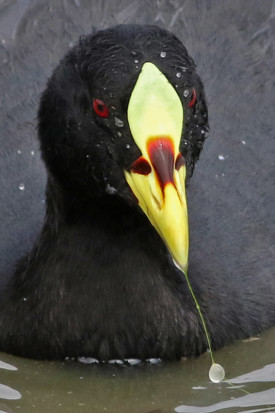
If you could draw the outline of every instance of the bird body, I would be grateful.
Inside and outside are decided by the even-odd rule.
[[[155,222],[144,198],[138,200],[139,192],[127,178],[130,174],[134,180],[139,179],[153,187],[156,210],[168,202],[167,188],[185,192],[202,148],[208,127],[207,110],[202,82],[196,73],[194,63],[181,43],[174,35],[155,26],[129,26],[125,25],[105,30],[83,38],[63,59],[53,73],[42,96],[38,115],[41,152],[47,169],[46,210],[44,225],[31,251],[18,262],[14,275],[1,293],[0,310],[0,350],[28,357],[50,359],[79,356],[95,357],[101,360],[136,357],[142,359],[153,357],[171,359],[200,354],[208,348],[205,333],[183,273],[174,265],[174,250]],[[269,308],[257,297],[256,282],[247,288],[237,281],[241,274],[217,274],[214,268],[210,271],[200,263],[192,262],[188,270],[190,281],[204,315],[214,348],[261,331],[275,323],[275,307],[268,298]],[[183,113],[182,127],[178,143],[168,152],[159,148],[166,145],[170,138],[157,133],[152,156],[148,139],[142,148],[129,121],[128,112],[133,94],[148,62],[154,65],[172,87],[179,99]],[[171,169],[165,169],[170,155],[173,159]],[[151,101],[149,110],[156,110]],[[149,178],[154,171],[155,182]],[[178,179],[175,171],[183,174]],[[175,234],[183,230],[177,227]]]

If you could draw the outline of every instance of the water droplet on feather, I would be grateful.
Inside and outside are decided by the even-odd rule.
[[[115,124],[116,126],[121,128],[122,127],[124,126],[124,122],[120,119],[116,117],[113,119],[115,120]]]
[[[117,191],[118,190],[109,184],[107,184],[106,189],[106,191],[107,193],[112,195],[116,193]]]

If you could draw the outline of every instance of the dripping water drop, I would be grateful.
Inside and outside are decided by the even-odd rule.
[[[224,369],[221,365],[217,363],[213,363],[210,368],[209,371],[209,376],[210,380],[214,383],[219,383],[223,381],[225,377],[225,373]]]

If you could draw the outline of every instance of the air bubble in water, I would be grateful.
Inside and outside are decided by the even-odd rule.
[[[158,364],[162,362],[163,361],[159,358],[149,358],[151,359],[146,359],[146,363],[147,362],[151,364]]]
[[[124,363],[124,361],[120,359],[110,359],[112,360],[108,360],[108,364],[112,364],[123,365]]]
[[[78,357],[78,361],[85,364],[97,364],[99,363],[98,359],[90,357]]]
[[[136,359],[132,358],[134,359],[125,359],[126,362],[132,366],[138,365],[141,364],[141,360],[140,359]]]

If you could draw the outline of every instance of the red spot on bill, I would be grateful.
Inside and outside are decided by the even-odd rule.
[[[148,175],[151,171],[151,167],[149,163],[145,158],[141,157],[140,157],[132,164],[131,169],[132,172],[144,175]]]
[[[174,180],[173,176],[174,172],[174,147],[172,139],[168,137],[164,136],[163,137],[151,138],[149,139],[147,144],[148,152],[152,165],[157,175],[160,186],[163,193],[165,187],[168,183],[172,183],[174,186]]]

